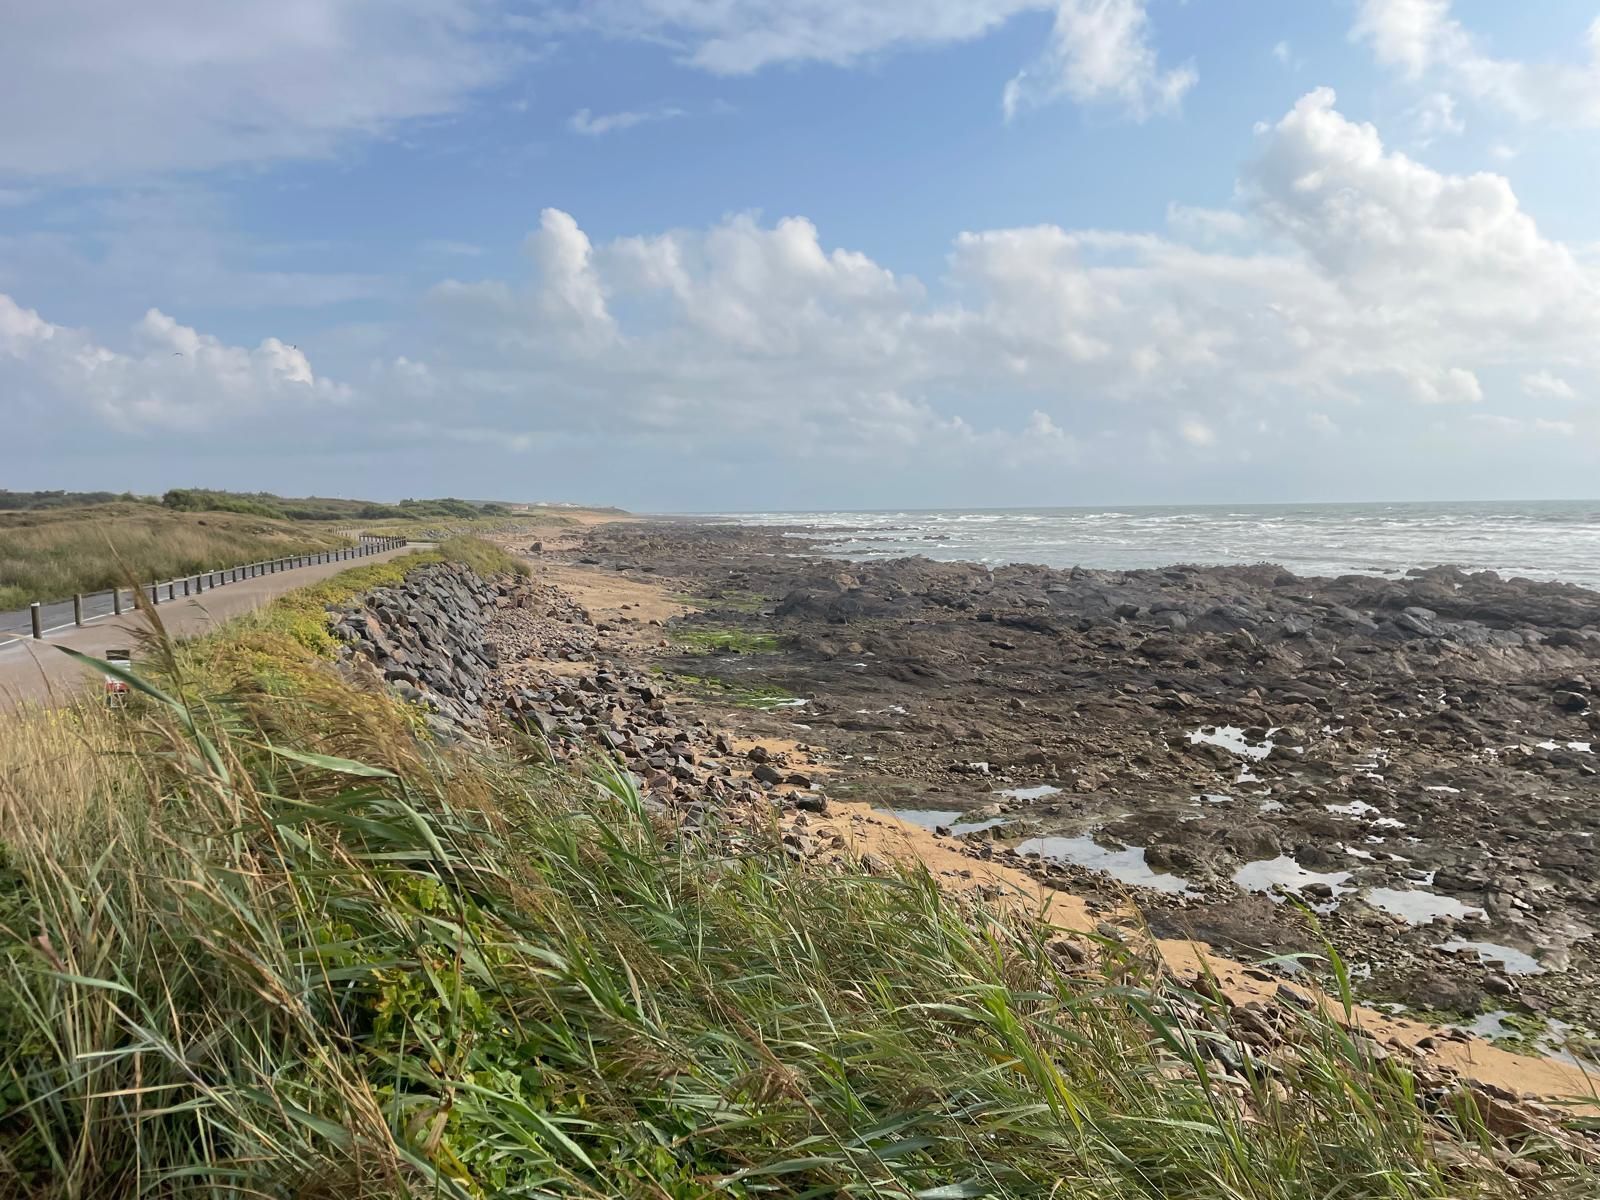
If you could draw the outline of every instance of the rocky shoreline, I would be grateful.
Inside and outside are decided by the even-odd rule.
[[[647,802],[687,835],[778,836],[792,858],[828,869],[891,869],[871,838],[922,825],[914,853],[952,883],[997,895],[1017,879],[1082,906],[1072,924],[1114,938],[1198,939],[1248,965],[1239,981],[1265,997],[1324,979],[1292,957],[1338,945],[1363,1000],[1447,1024],[1439,1039],[1486,1035],[1521,1053],[1585,1054],[1595,1015],[1594,781],[1590,737],[1586,660],[1600,645],[1591,627],[1600,598],[1581,590],[1432,572],[1406,580],[1300,580],[1268,567],[1113,573],[941,564],[918,559],[859,565],[818,557],[780,532],[646,523],[597,526],[563,549],[514,546],[539,564],[535,579],[485,584],[454,568],[432,567],[338,615],[352,655],[431,711],[430,724],[445,739],[517,728],[574,760],[604,754],[635,775]],[[612,597],[603,614],[579,600],[584,588]]]
[[[1109,572],[901,560],[857,564],[817,556],[805,540],[777,531],[663,522],[595,527],[568,557],[593,572],[647,580],[692,598],[698,611],[672,623],[646,657],[662,686],[786,736],[830,748],[828,795],[868,800],[935,830],[972,859],[1007,864],[1112,911],[1132,898],[1159,937],[1196,938],[1246,960],[1321,953],[1326,940],[1341,948],[1361,995],[1531,1049],[1582,1054],[1600,1023],[1598,761],[1589,744],[1600,729],[1600,596],[1581,588],[1435,568],[1398,580],[1364,576],[1304,580],[1271,566]]]

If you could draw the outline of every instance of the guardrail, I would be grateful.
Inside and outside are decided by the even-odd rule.
[[[357,546],[282,557],[141,585],[139,592],[150,604],[158,605],[197,595],[246,580],[308,566],[357,559],[404,547],[408,539],[360,535]],[[32,603],[26,610],[0,615],[0,642],[21,637],[43,638],[47,634],[120,614],[137,605],[131,590],[125,587],[75,595],[70,601]]]

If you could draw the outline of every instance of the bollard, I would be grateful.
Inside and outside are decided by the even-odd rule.
[[[74,613],[74,625],[80,627],[84,624],[83,609],[83,598],[82,594],[75,594],[73,599]]]
[[[43,637],[42,625],[41,606],[39,602],[31,602],[30,611],[32,637],[39,640]]]
[[[169,582],[167,586],[168,600],[172,601],[176,599],[176,586],[174,582]]]
[[[183,585],[183,595],[186,597],[190,595],[190,581],[187,577],[182,581]]]
[[[120,588],[113,588],[112,593],[113,615],[121,615],[123,609]]]
[[[150,594],[152,606],[160,603],[159,590],[159,584],[153,582],[150,586]]]

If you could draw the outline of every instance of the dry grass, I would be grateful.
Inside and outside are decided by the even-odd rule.
[[[141,581],[172,578],[268,558],[348,545],[350,541],[329,528],[234,514],[176,512],[145,505],[116,504],[77,509],[0,513],[0,611],[22,607],[34,600],[48,601],[110,587],[125,580],[129,571]]]

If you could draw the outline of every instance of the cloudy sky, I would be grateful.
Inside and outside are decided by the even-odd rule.
[[[0,78],[0,488],[206,486],[385,497],[432,494],[612,502],[649,510],[1595,496],[1600,449],[1600,3],[1479,0],[821,0],[58,0],[7,6]]]

